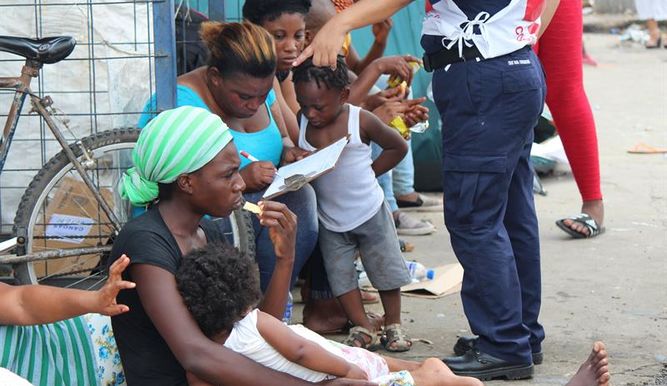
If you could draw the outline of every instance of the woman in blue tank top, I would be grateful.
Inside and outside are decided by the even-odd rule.
[[[230,129],[237,149],[248,153],[260,161],[253,162],[241,156],[241,174],[247,187],[243,194],[247,201],[254,202],[260,201],[264,192],[273,179],[278,166],[300,159],[307,153],[295,146],[287,134],[282,114],[273,88],[277,59],[270,35],[262,29],[261,33],[262,39],[253,39],[257,34],[247,33],[247,30],[260,28],[248,23],[227,23],[210,22],[202,24],[201,37],[210,50],[208,65],[182,75],[177,80],[177,106],[189,105],[204,108],[220,116]],[[294,265],[293,282],[301,268],[314,249],[318,230],[315,194],[309,185],[298,191],[280,196],[275,200],[284,203],[298,216],[297,248]],[[256,259],[260,268],[262,290],[266,289],[275,265],[275,257],[268,233],[254,217],[253,222],[256,239]],[[142,127],[155,115],[155,94],[146,105],[137,126]]]

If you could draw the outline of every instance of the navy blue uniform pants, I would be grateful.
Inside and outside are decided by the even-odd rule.
[[[445,221],[455,253],[465,270],[461,295],[465,314],[474,333],[480,336],[479,347],[481,351],[514,363],[531,363],[531,352],[541,352],[540,344],[544,338],[544,331],[538,320],[541,298],[541,282],[538,228],[532,192],[532,176],[529,159],[534,127],[543,108],[546,91],[541,65],[532,51],[527,47],[513,53],[488,60],[460,62],[434,72],[433,79],[434,98],[442,120]]]

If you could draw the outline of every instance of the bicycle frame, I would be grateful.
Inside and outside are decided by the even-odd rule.
[[[40,98],[31,91],[30,87],[31,79],[38,77],[42,63],[35,61],[27,60],[21,71],[21,77],[0,77],[0,88],[16,90],[4,128],[0,144],[0,174],[6,161],[11,143],[17,127],[19,118],[27,96],[30,96],[32,107],[31,112],[35,112],[42,117],[74,167],[112,224],[116,236],[121,228],[121,224],[109,205],[97,189],[91,179],[85,171],[84,165],[77,159],[51,114],[47,109],[52,103],[51,97],[47,96]],[[45,252],[41,252],[30,256],[18,256],[23,261],[44,260]],[[25,244],[25,238],[21,239],[24,230],[17,230],[18,246]],[[88,150],[82,147],[82,155],[93,163],[88,154]]]

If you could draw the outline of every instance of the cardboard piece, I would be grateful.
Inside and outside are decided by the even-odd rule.
[[[401,293],[406,296],[434,299],[460,292],[463,275],[463,267],[458,263],[453,263],[434,268],[436,277],[432,280],[427,280],[407,285],[401,288]]]
[[[33,245],[33,252],[55,249],[79,248],[104,245],[112,232],[108,219],[83,181],[65,176],[62,180],[53,197],[48,203],[45,216],[47,220],[45,224],[38,220],[34,230],[34,234],[36,239]],[[98,256],[86,255],[34,263],[35,274],[39,277],[69,270],[73,266],[83,270],[95,268],[99,261]],[[113,194],[109,188],[101,188],[100,192],[109,205],[113,208]],[[40,240],[36,238],[44,236],[48,238]]]
[[[453,263],[434,268],[436,277],[432,280],[427,280],[415,283],[409,284],[401,288],[401,292],[404,296],[431,299],[435,299],[460,292],[463,275],[463,267],[458,263]],[[377,291],[372,287],[370,288],[363,288],[372,291]]]

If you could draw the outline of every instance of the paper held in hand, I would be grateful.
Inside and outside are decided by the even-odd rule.
[[[339,157],[348,141],[348,137],[344,137],[328,146],[319,150],[311,155],[293,163],[279,168],[274,180],[263,195],[263,199],[270,199],[290,191],[295,191],[299,189],[309,182],[334,168]]]

